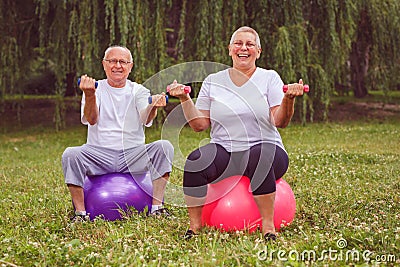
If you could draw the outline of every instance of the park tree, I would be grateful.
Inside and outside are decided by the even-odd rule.
[[[189,1],[185,0],[151,0],[147,1],[131,0],[71,0],[59,1],[37,0],[2,0],[0,4],[0,49],[1,53],[0,68],[0,96],[2,100],[6,95],[25,94],[20,82],[42,73],[52,72],[55,78],[52,93],[61,97],[76,95],[76,78],[84,72],[99,78],[104,76],[101,64],[103,53],[107,46],[115,44],[125,45],[131,49],[135,63],[131,78],[139,82],[143,82],[157,72],[178,63],[201,60],[230,64],[227,48],[231,33],[240,26],[247,25],[256,29],[260,35],[263,50],[258,66],[277,70],[285,82],[292,83],[301,78],[310,84],[311,92],[295,104],[302,121],[327,120],[331,97],[338,92],[334,89],[341,85],[352,89],[355,97],[365,97],[370,90],[393,90],[397,86],[396,78],[400,73],[399,36],[400,2],[396,0],[325,0],[321,1],[297,0],[234,0],[230,1],[216,0]]]

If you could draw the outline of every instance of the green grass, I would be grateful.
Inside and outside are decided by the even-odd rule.
[[[179,205],[169,205],[178,219],[171,221],[135,216],[122,221],[111,222],[101,221],[71,227],[68,223],[72,207],[69,194],[64,184],[60,161],[62,153],[67,146],[79,145],[85,142],[85,127],[77,127],[56,133],[52,130],[38,129],[0,135],[0,184],[1,192],[0,205],[0,266],[219,266],[264,266],[269,264],[281,266],[303,266],[311,263],[306,253],[315,253],[315,266],[331,266],[366,265],[361,253],[373,260],[382,260],[387,266],[400,264],[400,159],[400,124],[387,122],[376,123],[311,124],[304,127],[292,124],[281,132],[285,145],[290,157],[290,167],[284,178],[291,186],[296,196],[297,211],[294,223],[280,231],[278,243],[267,245],[262,241],[260,233],[249,234],[244,232],[224,233],[211,229],[206,229],[195,239],[185,243],[180,237],[188,227],[187,210]],[[178,138],[176,150],[185,156],[207,137],[207,133],[194,133],[186,127]],[[174,167],[171,179],[172,190],[181,184],[182,172],[179,167]],[[167,190],[173,197],[167,196],[167,203],[181,203],[179,192]],[[148,141],[160,138],[160,132],[155,129],[147,129]],[[347,242],[347,247],[338,247],[338,242]],[[369,262],[377,265],[379,261]]]

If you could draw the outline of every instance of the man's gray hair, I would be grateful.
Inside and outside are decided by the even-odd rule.
[[[108,54],[109,53],[111,49],[116,48],[120,48],[124,49],[129,53],[130,61],[131,62],[133,62],[133,58],[131,52],[127,47],[119,45],[115,45],[108,47],[105,51],[104,55],[104,59],[106,59]]]

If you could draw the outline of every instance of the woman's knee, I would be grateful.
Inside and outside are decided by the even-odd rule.
[[[251,188],[254,196],[255,195],[261,195],[273,193],[276,191],[276,182],[275,177],[265,177],[267,178],[262,181],[256,181],[252,180],[251,183]]]
[[[190,153],[186,160],[184,170],[188,172],[203,172],[211,168],[217,164],[225,164],[221,158],[222,149],[219,149],[217,145],[211,143],[197,149]]]
[[[289,164],[289,158],[287,152],[282,149],[283,148],[277,147],[273,167],[274,167],[274,171],[277,179],[281,178],[286,172],[288,170]]]

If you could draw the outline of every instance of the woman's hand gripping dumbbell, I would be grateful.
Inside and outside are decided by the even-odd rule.
[[[298,83],[286,85],[283,86],[283,91],[285,94],[287,96],[292,99],[298,96],[302,96],[304,93],[308,93],[309,91],[309,85],[305,84],[304,86],[301,78]]]
[[[190,98],[189,93],[190,95],[191,89],[191,87],[190,86],[186,86],[182,84],[177,83],[177,82],[175,79],[174,82],[172,84],[168,85],[166,89],[168,94],[169,93],[172,96],[179,98],[181,100],[186,100]]]

